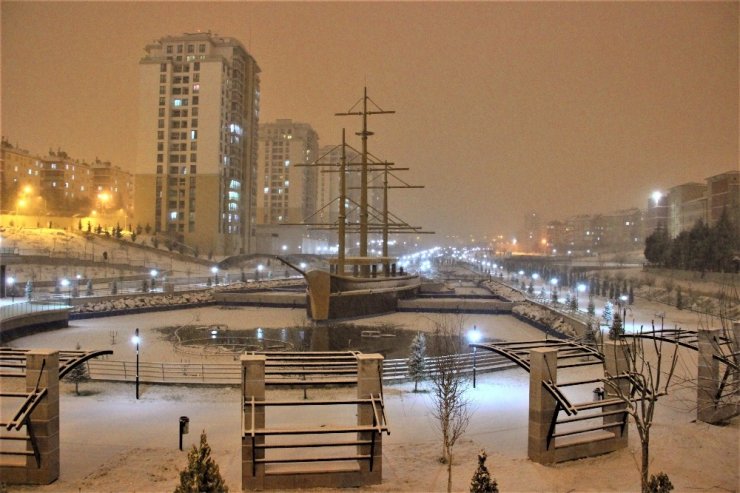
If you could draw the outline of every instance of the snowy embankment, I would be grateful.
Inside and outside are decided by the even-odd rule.
[[[133,313],[149,310],[157,310],[169,307],[199,306],[214,303],[214,292],[245,291],[260,291],[276,289],[297,284],[295,280],[269,280],[271,281],[241,282],[222,287],[217,287],[205,290],[170,295],[142,294],[114,299],[98,300],[78,305],[72,308],[70,313],[74,319],[76,314],[95,313],[104,316],[122,315],[128,312]]]
[[[511,313],[518,318],[529,322],[533,325],[547,332],[552,331],[564,337],[577,337],[577,334],[570,323],[567,322],[563,316],[545,308],[543,308],[527,300],[521,292],[502,283],[493,280],[486,281],[482,284],[494,294],[515,303]]]
[[[522,301],[514,306],[511,313],[521,319],[525,319],[534,325],[546,331],[553,331],[560,335],[567,337],[578,337],[578,335],[570,323],[566,321],[565,317],[545,308],[540,307],[533,303],[528,301]]]

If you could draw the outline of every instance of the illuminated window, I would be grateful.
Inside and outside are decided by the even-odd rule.
[[[173,106],[178,107],[182,106],[182,100],[180,99],[174,99],[173,102]]]

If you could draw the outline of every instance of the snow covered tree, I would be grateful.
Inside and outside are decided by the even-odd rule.
[[[611,325],[614,315],[613,304],[609,301],[607,301],[604,306],[602,314],[602,318],[607,325]]]
[[[654,417],[655,408],[658,398],[666,395],[675,371],[678,358],[678,344],[669,350],[664,350],[663,341],[652,338],[649,343],[643,337],[635,337],[629,342],[614,345],[614,351],[622,351],[626,361],[626,368],[618,369],[620,373],[616,375],[605,372],[605,386],[612,395],[625,403],[627,412],[633,419],[641,441],[641,493],[649,493],[653,491],[666,492],[670,489],[658,489],[652,490],[648,478],[650,461],[649,456],[650,431]],[[670,482],[666,482],[667,476],[659,474],[654,483],[655,487],[667,488]],[[631,384],[624,387],[621,383],[626,378]],[[680,338],[680,332],[675,338]],[[646,351],[646,344],[650,349]]]
[[[408,373],[410,378],[414,381],[414,392],[418,392],[418,382],[424,379],[426,371],[426,362],[425,358],[426,354],[426,340],[423,333],[417,333],[417,334],[412,341],[409,351],[409,356],[407,360]]]
[[[66,380],[75,384],[75,394],[79,396],[79,383],[89,381],[90,377],[88,372],[86,363],[82,363],[75,366],[65,377]],[[77,343],[76,347],[77,351],[81,349],[81,345]]]
[[[492,478],[485,463],[487,456],[485,450],[481,450],[478,455],[478,467],[473,476],[470,487],[470,493],[498,493],[498,489],[496,479]]]
[[[682,310],[684,306],[682,291],[680,285],[677,289],[676,296],[676,307],[678,310]]]
[[[86,294],[87,296],[91,296],[94,294],[93,287],[93,282],[91,277],[89,280],[88,278],[86,289]]]
[[[609,336],[611,340],[617,340],[620,336],[624,334],[624,328],[622,322],[621,317],[618,311],[614,315],[612,324],[609,330]]]
[[[593,296],[589,296],[589,299],[587,307],[587,312],[589,316],[594,317],[595,315],[595,306],[593,298]]]
[[[444,319],[435,323],[432,351],[434,357],[432,361],[429,376],[432,386],[430,399],[431,403],[431,412],[442,435],[442,462],[447,464],[447,491],[452,492],[452,478],[453,448],[457,441],[465,432],[470,421],[472,412],[466,395],[469,385],[469,380],[466,374],[464,365],[457,356],[462,352],[463,331],[464,321],[462,317]]]
[[[113,295],[117,294],[118,290],[118,288],[116,280],[113,280],[111,284],[111,294]]]
[[[568,304],[570,311],[575,312],[579,311],[578,310],[578,301],[577,296],[571,296],[570,300]]]
[[[26,283],[25,288],[25,294],[28,300],[31,300],[33,295],[33,285],[32,281],[28,280]]]
[[[657,475],[651,475],[650,479],[648,482],[648,493],[667,493],[673,490],[674,488],[667,474],[662,472]]]
[[[188,464],[186,468],[180,472],[180,484],[175,488],[175,493],[228,492],[228,488],[219,471],[219,468],[211,456],[211,449],[207,442],[206,432],[202,431],[200,438],[200,447],[194,445],[188,454]]]

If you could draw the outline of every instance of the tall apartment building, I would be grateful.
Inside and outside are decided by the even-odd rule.
[[[725,211],[735,226],[738,234],[740,234],[740,171],[734,170],[707,178],[708,220],[708,225],[714,225],[720,217],[723,211]]]
[[[207,32],[164,37],[146,46],[146,55],[139,61],[139,119],[135,175],[135,221],[140,225],[150,224],[157,233],[171,236],[203,252],[222,254],[250,253],[254,250],[257,190],[256,185],[257,144],[260,94],[258,64],[239,41]]]
[[[333,224],[337,223],[339,215],[340,181],[340,170],[342,150],[341,145],[329,145],[320,147],[319,156],[322,163],[332,165],[331,169],[338,172],[321,173],[319,177],[319,190],[318,197],[319,207],[325,207],[320,214],[320,221]],[[359,173],[349,173],[357,176],[353,181],[351,176],[346,177],[347,197],[359,203],[360,190],[354,187],[359,187],[360,182]],[[360,163],[360,154],[347,147],[345,158],[347,163]],[[377,199],[370,198],[371,205],[377,203]],[[350,168],[357,170],[356,166]]]
[[[40,160],[38,156],[32,155],[29,151],[13,145],[3,138],[0,147],[0,208],[4,212],[19,212],[29,206],[28,195],[38,195],[40,188]]]
[[[294,122],[289,119],[279,119],[273,123],[267,123],[259,125],[259,153],[257,170],[257,180],[260,191],[257,207],[257,225],[275,225],[283,223],[300,223],[317,211],[320,205],[317,199],[319,187],[319,179],[320,171],[315,167],[295,165],[313,163],[318,157],[318,135],[309,124]]]
[[[126,216],[130,217],[133,212],[133,180],[131,174],[123,170],[118,166],[112,165],[110,162],[97,159],[89,165],[92,172],[92,180],[93,192],[98,205],[104,212],[114,210],[123,210]]]
[[[675,238],[680,232],[691,229],[698,219],[706,222],[705,210],[707,185],[693,182],[683,184],[673,187],[668,190],[667,197],[668,214],[666,227],[670,237]]]

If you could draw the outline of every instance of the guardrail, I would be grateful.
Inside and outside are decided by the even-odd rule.
[[[153,363],[139,362],[139,377],[141,382],[153,384],[181,384],[236,385],[241,384],[241,368],[238,362],[230,363]],[[100,359],[87,361],[89,377],[94,380],[128,382],[134,382],[136,377],[136,362]],[[456,356],[461,365],[461,372],[466,375],[475,372],[483,373],[511,368],[517,366],[506,358],[491,352],[484,352],[460,354]],[[397,383],[410,380],[405,359],[390,359],[383,362],[383,378],[386,383]],[[435,358],[426,358],[428,371],[433,371]]]
[[[0,321],[6,320],[12,318],[40,312],[64,309],[70,308],[68,297],[43,301],[19,302],[7,304],[0,306]]]

